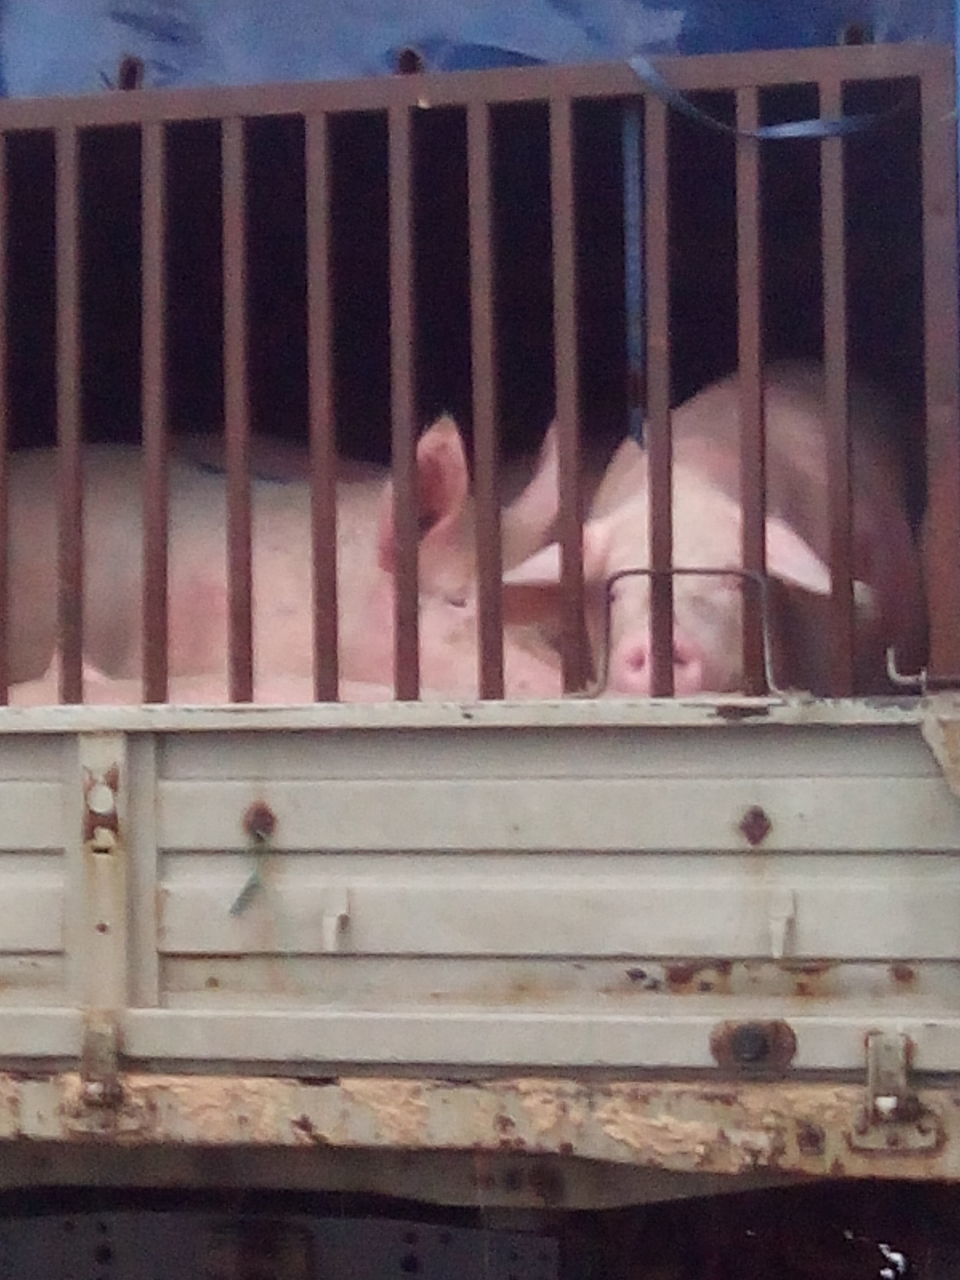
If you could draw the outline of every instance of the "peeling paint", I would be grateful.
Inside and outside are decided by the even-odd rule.
[[[507,1151],[681,1174],[706,1173],[748,1178],[757,1174],[830,1176],[839,1168],[845,1176],[960,1181],[960,1095],[944,1089],[920,1090],[920,1102],[936,1115],[946,1140],[933,1151],[859,1150],[848,1141],[864,1104],[863,1086],[765,1081],[715,1082],[580,1081],[553,1077],[462,1081],[371,1077],[308,1081],[285,1079],[120,1073],[120,1102],[115,1106],[90,1106],[81,1077],[75,1072],[39,1077],[0,1073],[0,1152],[19,1140],[63,1143],[70,1147],[100,1147],[285,1148],[306,1147],[472,1153],[478,1159]]]
[[[558,1091],[555,1081],[528,1079],[515,1082],[515,1088],[521,1099],[521,1104],[537,1135],[544,1135],[558,1130],[581,1129],[586,1120],[586,1114],[581,1105],[580,1090],[576,1090],[568,1097]]]
[[[363,1104],[373,1113],[378,1133],[390,1143],[400,1146],[422,1146],[426,1138],[428,1106],[423,1096],[425,1086],[418,1081],[366,1079],[354,1079],[341,1082],[341,1086],[348,1099]]]

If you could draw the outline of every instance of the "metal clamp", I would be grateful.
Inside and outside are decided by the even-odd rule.
[[[771,695],[787,701],[791,695],[777,685],[773,673],[772,645],[770,635],[770,607],[769,592],[770,582],[767,575],[754,571],[732,568],[701,568],[673,567],[668,569],[634,568],[623,569],[611,575],[606,581],[605,637],[602,675],[596,686],[597,690],[605,688],[609,675],[611,620],[611,613],[613,601],[613,588],[618,581],[629,576],[653,576],[700,575],[734,577],[753,583],[758,589],[760,601],[760,616],[763,650],[764,680]]]
[[[912,1045],[907,1035],[872,1031],[866,1038],[867,1097],[848,1140],[852,1149],[864,1151],[911,1154],[937,1150],[943,1142],[943,1129],[938,1117],[923,1105],[909,1082]]]

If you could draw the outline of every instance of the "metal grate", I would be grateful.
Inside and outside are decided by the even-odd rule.
[[[167,458],[170,435],[170,154],[175,129],[204,122],[217,131],[220,161],[221,306],[227,529],[228,696],[237,703],[256,699],[251,499],[250,297],[253,244],[247,199],[252,123],[285,117],[301,122],[303,143],[307,405],[305,436],[310,452],[314,699],[336,700],[339,688],[336,544],[336,368],[339,320],[331,287],[332,131],[343,117],[380,118],[385,125],[389,231],[389,390],[391,465],[395,496],[395,696],[407,700],[420,696],[416,467],[418,344],[415,117],[429,109],[463,113],[468,216],[467,220],[479,649],[478,692],[484,699],[504,696],[501,572],[497,292],[502,282],[494,248],[498,193],[492,178],[496,111],[536,103],[548,112],[554,390],[558,430],[562,609],[560,643],[564,689],[583,690],[590,665],[581,623],[584,605],[581,454],[584,387],[581,372],[576,120],[583,103],[644,101],[643,146],[647,444],[651,460],[652,686],[655,694],[673,695],[671,576],[671,266],[676,230],[671,224],[670,111],[623,64],[403,77],[333,84],[120,93],[85,98],[0,102],[0,287],[9,299],[13,202],[9,156],[19,137],[50,137],[54,148],[55,360],[59,514],[57,624],[62,702],[83,701],[84,621],[83,529],[98,518],[83,502],[84,346],[83,143],[92,130],[136,135],[139,194],[140,331],[139,335],[143,452],[142,679],[145,700],[164,701],[170,691],[170,604]],[[960,440],[958,429],[956,214],[952,60],[937,47],[865,46],[680,59],[662,65],[681,93],[725,93],[732,99],[736,124],[750,130],[761,118],[764,91],[800,85],[815,93],[821,114],[840,115],[848,87],[868,82],[918,85],[926,457],[936,562],[929,566],[930,679],[948,680],[960,671]],[[853,689],[852,535],[847,423],[848,331],[845,141],[834,137],[802,145],[819,148],[824,355],[830,413],[831,692],[846,695]],[[762,151],[755,145],[739,145],[735,157],[737,344],[742,403],[741,478],[745,571],[764,572],[764,459],[760,384],[763,358]],[[748,594],[743,637],[748,692],[764,689],[760,605]],[[0,613],[0,696],[6,700],[11,679],[9,618]],[[0,526],[8,514],[9,440],[0,441]],[[9,303],[0,308],[0,355],[6,354],[13,326]],[[0,537],[0,597],[7,592],[11,569],[6,540]],[[9,408],[10,386],[0,389],[0,409]]]

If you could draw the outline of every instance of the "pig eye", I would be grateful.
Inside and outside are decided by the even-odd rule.
[[[466,596],[462,594],[449,594],[445,596],[445,602],[452,607],[459,609],[466,608],[468,602]]]

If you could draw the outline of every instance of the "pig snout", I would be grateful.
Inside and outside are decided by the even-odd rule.
[[[649,639],[634,635],[625,636],[612,647],[609,658],[606,689],[609,693],[647,697],[651,696],[653,663]],[[693,694],[704,690],[705,662],[703,653],[685,637],[675,634],[673,645],[673,669],[674,691],[676,695]]]

